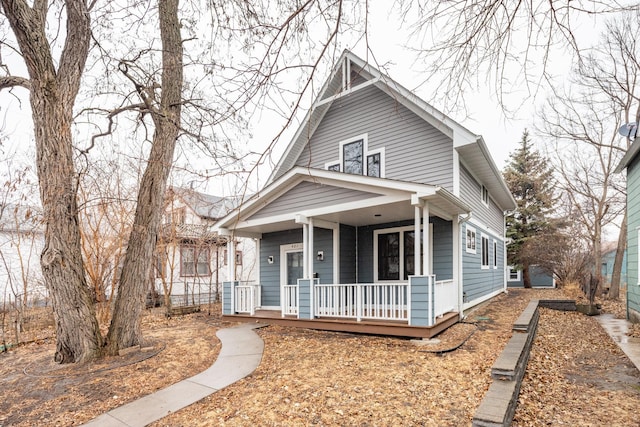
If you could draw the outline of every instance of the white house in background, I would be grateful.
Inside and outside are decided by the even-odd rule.
[[[517,207],[481,136],[472,133],[352,53],[345,51],[274,171],[267,186],[257,196],[215,224],[221,235],[251,237],[259,240],[259,283],[251,287],[235,279],[223,285],[223,314],[229,320],[262,321],[312,328],[422,337],[432,336],[462,318],[464,311],[506,290],[505,212]]]
[[[48,296],[44,283],[40,263],[40,255],[44,246],[44,228],[41,221],[41,211],[37,208],[9,204],[0,206],[0,309],[3,303],[15,302],[16,300],[33,304],[39,304],[46,303]],[[26,300],[24,297],[26,291]]]
[[[165,209],[162,226],[158,238],[154,283],[156,291],[162,295],[169,292],[174,302],[194,304],[203,303],[217,296],[221,289],[221,283],[229,278],[229,263],[227,247],[228,240],[212,230],[212,225],[220,218],[226,215],[234,206],[233,200],[202,193],[189,189],[171,187],[167,192],[165,199]],[[242,281],[255,280],[255,241],[249,238],[237,238],[235,244],[235,277]]]

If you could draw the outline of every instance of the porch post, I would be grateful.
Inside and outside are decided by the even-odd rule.
[[[303,278],[309,278],[308,265],[308,256],[309,258],[308,249],[308,223],[304,223],[303,226]]]
[[[315,258],[314,247],[314,223],[313,218],[309,218],[308,231],[309,248],[308,249],[309,271],[309,275],[306,277],[310,280],[309,293],[309,314],[311,319],[315,318],[314,317],[314,293],[315,289],[314,286],[315,282],[314,275],[314,262]]]
[[[424,202],[422,215],[423,217],[423,236],[422,240],[423,252],[424,275],[431,275],[432,273],[430,266],[431,255],[429,252],[429,206],[428,202]],[[419,258],[419,251],[418,256]]]
[[[235,272],[235,239],[231,236],[227,241],[227,257],[228,261],[227,265],[228,269],[228,281],[236,281]]]
[[[422,275],[421,264],[420,260],[421,246],[420,220],[421,213],[420,205],[416,205],[414,208],[415,215],[414,222],[414,264],[415,268],[414,275],[418,276]]]

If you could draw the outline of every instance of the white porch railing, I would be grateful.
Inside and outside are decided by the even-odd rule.
[[[440,317],[448,312],[454,311],[458,301],[457,288],[452,280],[445,280],[441,281],[436,281],[434,289],[434,317]]]
[[[378,283],[376,284],[322,284],[314,286],[314,314],[319,317],[331,317],[352,318],[359,321],[363,319],[388,320],[395,320],[408,321],[408,283],[402,283],[386,284]]]
[[[261,286],[258,284],[242,284],[235,287],[234,301],[235,303],[235,313],[248,313],[254,316],[256,308],[260,307],[261,297]]]
[[[291,315],[298,315],[298,285],[283,285],[282,305],[282,316]]]

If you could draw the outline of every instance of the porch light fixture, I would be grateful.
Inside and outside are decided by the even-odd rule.
[[[317,254],[317,260],[319,261],[323,261],[324,259],[324,255],[323,251],[318,251]]]
[[[273,264],[274,262],[274,257],[272,256],[268,256],[267,259],[268,264]]]

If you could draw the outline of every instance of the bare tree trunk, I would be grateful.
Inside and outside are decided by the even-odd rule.
[[[119,349],[142,344],[141,315],[144,304],[144,295],[150,271],[163,209],[164,192],[173,160],[175,146],[179,131],[183,74],[182,57],[183,53],[178,14],[178,0],[159,0],[159,10],[160,32],[163,49],[162,58],[163,64],[160,105],[155,105],[147,92],[140,94],[152,112],[155,129],[149,160],[141,181],[136,212],[122,271],[119,290],[112,320],[107,338],[108,352],[113,354]]]
[[[523,276],[523,287],[526,288],[532,288],[530,276],[530,268],[529,264],[523,264],[522,272]]]
[[[73,161],[71,124],[74,104],[88,52],[91,32],[89,13],[85,0],[66,0],[67,31],[65,44],[56,70],[45,30],[46,26],[48,2],[44,0],[35,0],[32,8],[23,0],[0,0],[4,12],[15,35],[29,73],[30,100],[35,133],[38,176],[45,223],[45,245],[41,258],[43,277],[52,297],[57,339],[55,360],[60,363],[87,361],[99,356],[102,340],[85,279],[81,251],[76,198],[77,183]]]
[[[619,297],[620,286],[622,266],[626,247],[627,237],[627,212],[625,209],[618,240],[612,275],[609,292],[609,297],[612,299],[618,299]]]

